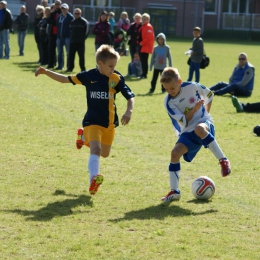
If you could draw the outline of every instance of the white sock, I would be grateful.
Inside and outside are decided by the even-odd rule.
[[[179,181],[180,171],[169,171],[170,183],[171,190],[178,190],[178,185]]]
[[[209,142],[208,147],[210,150],[218,160],[219,160],[225,157],[223,153],[215,139],[210,143]]]
[[[100,169],[99,158],[101,158],[97,155],[91,154],[89,158],[88,164],[88,168],[90,175],[90,184],[92,180],[92,179],[95,175],[99,174]]]

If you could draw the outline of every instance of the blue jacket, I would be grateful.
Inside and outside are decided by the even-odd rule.
[[[56,21],[57,29],[57,37],[64,38],[69,38],[70,36],[70,24],[73,19],[75,18],[73,16],[69,11],[65,17],[61,14],[58,17]]]

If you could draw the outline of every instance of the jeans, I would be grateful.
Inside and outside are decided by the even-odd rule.
[[[252,92],[246,89],[245,87],[237,85],[238,84],[229,84],[224,82],[220,82],[215,85],[211,87],[210,86],[210,90],[214,90],[216,95],[223,95],[228,93],[237,96],[242,96],[247,97],[251,96]]]
[[[199,84],[200,76],[200,63],[198,63],[191,61],[190,63],[189,72],[189,76],[187,80],[188,81],[192,81],[193,75],[195,71],[195,82],[198,82]]]
[[[69,63],[70,65],[69,58],[69,54],[70,38],[65,38],[57,37],[56,42],[57,47],[58,51],[58,68],[61,69],[64,67],[64,53],[63,49],[64,45],[66,49],[67,63],[67,69],[69,69]]]
[[[18,31],[18,41],[19,51],[19,55],[24,55],[24,42],[27,31],[27,30],[23,31]]]
[[[2,46],[5,46],[5,58],[8,58],[8,60],[10,56],[10,52],[9,35],[9,29],[5,29],[1,31],[0,32],[0,58],[4,57],[3,56],[4,47]]]

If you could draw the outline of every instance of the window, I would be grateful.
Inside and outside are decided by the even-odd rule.
[[[227,0],[223,1],[223,12],[230,13],[239,13],[243,14],[243,13],[247,14],[249,13],[253,13],[253,1],[255,0]]]
[[[216,0],[205,0],[205,12],[214,13],[216,13]]]

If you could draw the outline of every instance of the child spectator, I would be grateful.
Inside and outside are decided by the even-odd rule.
[[[114,12],[109,12],[108,17],[108,21],[110,24],[110,32],[114,33],[114,29],[115,23],[114,14],[115,16]]]
[[[209,113],[214,95],[211,90],[202,85],[195,82],[182,82],[178,70],[175,68],[166,67],[163,71],[160,80],[168,94],[166,96],[164,100],[164,104],[173,126],[178,139],[171,152],[171,160],[169,166],[170,187],[171,189],[169,193],[161,199],[162,201],[167,202],[174,200],[179,200],[181,195],[179,188],[179,181],[181,165],[180,164],[180,159],[182,156],[185,161],[190,162],[192,161],[202,146],[209,149],[218,160],[221,167],[222,178],[228,176],[231,172],[230,162],[225,156],[218,144],[215,138],[215,131],[212,117]],[[205,160],[209,160],[208,156]]]
[[[120,29],[118,30],[117,31],[114,36],[115,37],[114,40],[114,49],[122,56],[126,55],[126,40],[127,42],[126,36],[126,32],[124,30]]]
[[[154,47],[150,63],[150,72],[154,66],[153,77],[151,83],[151,88],[149,92],[151,94],[153,93],[156,87],[156,84],[159,74],[161,75],[165,67],[167,67],[167,60],[168,58],[168,66],[172,68],[172,60],[170,51],[170,47],[166,44],[166,37],[163,33],[159,33],[156,38],[156,43],[157,41],[158,45]],[[165,90],[161,84],[161,89],[164,94]]]
[[[128,13],[126,12],[122,12],[120,16],[120,18],[118,22],[118,26],[119,30],[120,28],[124,30],[125,31],[127,31],[129,29],[130,25],[130,21],[128,17]]]
[[[134,56],[133,61],[128,64],[128,74],[127,76],[133,77],[137,77],[141,76],[142,72],[142,67],[139,54],[137,53],[135,53]]]

